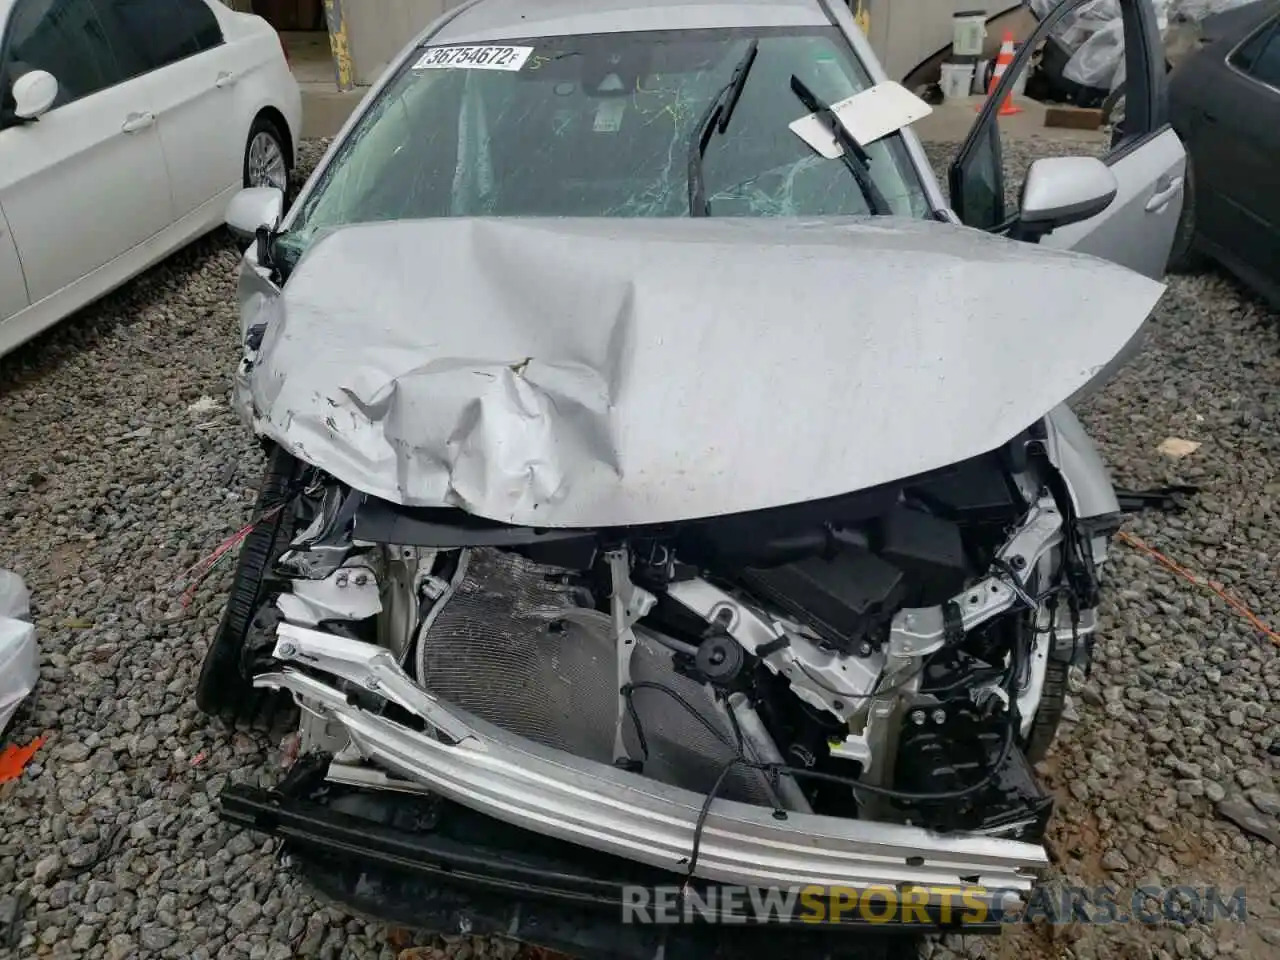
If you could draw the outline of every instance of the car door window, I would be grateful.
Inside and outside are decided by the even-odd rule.
[[[1280,26],[1275,21],[1266,26],[1240,47],[1231,57],[1231,64],[1243,72],[1265,84],[1280,89]]]
[[[1043,18],[1002,79],[1001,88],[985,107],[949,172],[950,204],[966,225],[992,231],[1007,229],[1018,216],[1020,195],[1030,158],[1023,152],[1003,150],[998,107],[1020,74],[1028,69],[1033,51],[1064,19],[1091,0],[1065,0]],[[1163,82],[1163,64],[1155,64],[1152,51],[1159,48],[1159,40],[1150,41],[1156,29],[1154,16],[1146,0],[1123,0],[1119,3],[1125,38],[1123,72],[1126,104],[1124,120],[1115,134],[1106,160],[1121,156],[1164,126],[1158,85]],[[1063,153],[1080,153],[1077,145],[1070,145]]]
[[[127,74],[131,76],[158,69],[218,46],[224,41],[215,16],[203,0],[95,0],[107,25],[112,43]]]
[[[0,111],[7,113],[13,109],[12,86],[18,78],[33,70],[43,70],[53,75],[58,83],[58,93],[53,109],[95,93],[123,79],[92,0],[18,0],[10,18],[8,30],[0,49]]]

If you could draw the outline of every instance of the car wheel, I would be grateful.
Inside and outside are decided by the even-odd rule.
[[[1203,264],[1203,258],[1195,248],[1196,222],[1196,184],[1192,159],[1189,153],[1186,159],[1186,166],[1182,209],[1175,233],[1167,265],[1167,273],[1187,273],[1195,270]]]
[[[243,542],[229,597],[220,624],[211,641],[197,682],[196,701],[200,710],[233,723],[271,725],[277,712],[276,707],[285,699],[278,693],[253,688],[252,667],[257,654],[255,634],[268,641],[270,630],[259,630],[260,609],[266,597],[265,581],[272,562],[294,536],[294,519],[292,511],[286,508],[256,526]],[[303,465],[281,448],[272,446],[254,514],[260,516],[286,498]]]
[[[1069,665],[1051,658],[1046,666],[1046,674],[1041,696],[1024,749],[1025,756],[1033,764],[1044,759],[1055,739],[1065,710],[1068,687]]]
[[[289,182],[289,171],[288,156],[284,137],[274,122],[263,116],[259,116],[251,128],[246,144],[243,175],[245,187],[273,187],[287,193]]]

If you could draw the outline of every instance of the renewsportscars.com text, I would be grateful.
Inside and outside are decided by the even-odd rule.
[[[1109,886],[1087,887],[1042,885],[1029,892],[985,888],[919,887],[900,889],[884,886],[767,888],[720,886],[699,890],[677,886],[624,888],[622,918],[624,923],[650,924],[771,922],[775,923],[968,924],[980,925],[1036,922],[1106,924],[1210,923],[1221,920],[1247,921],[1246,890],[1242,887],[1232,889],[1183,885],[1123,889]]]

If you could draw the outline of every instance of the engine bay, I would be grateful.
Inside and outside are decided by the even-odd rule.
[[[916,826],[941,834],[963,833],[1040,843],[1053,806],[1032,771],[1056,732],[1070,668],[1087,669],[1096,606],[1096,554],[1032,433],[999,450],[922,478],[780,510],[654,528],[591,530],[512,527],[449,510],[414,510],[371,498],[306,467],[287,502],[293,534],[272,565],[249,647],[257,684],[289,690],[300,707],[300,752],[327,758],[330,781],[413,793],[428,787],[371,762],[358,737],[308,705],[297,686],[279,681],[282,664],[330,682],[322,657],[303,653],[285,635],[295,627],[356,641],[388,652],[422,692],[532,743],[707,797],[789,812]],[[393,721],[420,728],[394,697],[378,698],[372,679],[353,701]]]

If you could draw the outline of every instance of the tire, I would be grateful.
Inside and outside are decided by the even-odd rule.
[[[221,621],[209,645],[197,683],[196,702],[199,709],[210,716],[218,716],[232,724],[271,725],[282,696],[273,692],[254,688],[252,684],[252,663],[254,651],[248,648],[251,631],[266,594],[266,579],[271,564],[293,537],[295,521],[291,510],[286,508],[270,519],[259,523],[245,539],[241,549],[231,589]],[[254,513],[256,517],[282,501],[302,468],[299,462],[279,447],[272,446]]]
[[[1167,265],[1167,273],[1178,274],[1194,272],[1203,266],[1204,258],[1195,247],[1196,227],[1196,205],[1197,189],[1192,159],[1189,152],[1186,159],[1185,183],[1182,209],[1175,233]]]
[[[287,195],[289,188],[290,172],[289,155],[286,138],[274,122],[267,117],[259,115],[251,127],[246,141],[243,165],[243,187],[275,186]]]
[[[1041,696],[1023,752],[1030,763],[1034,764],[1044,759],[1055,739],[1064,713],[1068,686],[1069,664],[1051,657],[1046,666],[1046,674]]]

